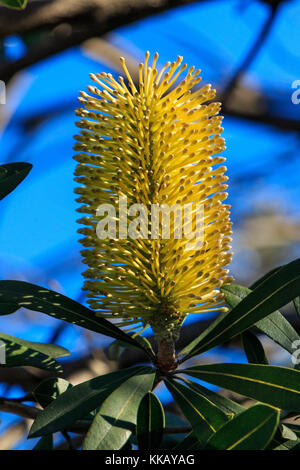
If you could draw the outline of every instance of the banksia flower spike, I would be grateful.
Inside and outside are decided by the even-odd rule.
[[[227,196],[224,157],[215,156],[224,150],[224,139],[220,137],[222,117],[217,116],[221,103],[204,104],[215,97],[215,91],[208,85],[192,90],[201,81],[200,70],[191,67],[178,85],[177,80],[187,67],[179,56],[175,62],[165,64],[159,72],[156,68],[157,53],[150,67],[148,52],[144,64],[139,65],[139,84],[134,83],[126,67],[125,60],[121,58],[125,76],[117,80],[110,74],[103,73],[90,75],[96,86],[88,86],[89,94],[81,91],[79,100],[84,107],[76,111],[82,119],[76,124],[81,130],[75,145],[77,165],[75,180],[82,185],[74,191],[79,195],[78,202],[83,204],[77,211],[87,214],[78,221],[84,226],[78,230],[85,237],[80,241],[85,248],[82,252],[83,260],[89,267],[84,273],[88,302],[98,315],[120,319],[120,325],[132,328],[151,326],[159,345],[158,362],[161,368],[167,370],[174,367],[174,343],[178,338],[181,325],[188,314],[223,309],[223,296],[219,289],[225,283],[233,282],[226,267],[231,261],[229,206],[223,203]],[[168,216],[157,215],[162,207],[171,209],[168,229]],[[190,215],[189,224],[186,223],[186,213]],[[130,208],[124,216],[125,205]],[[188,207],[190,212],[184,212],[183,207]],[[107,229],[103,237],[105,220]]]

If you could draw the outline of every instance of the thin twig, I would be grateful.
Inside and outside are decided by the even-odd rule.
[[[270,13],[265,22],[254,43],[246,55],[236,71],[223,91],[221,99],[224,107],[227,103],[230,97],[232,92],[235,88],[246,71],[251,65],[264,44],[273,26],[275,19],[277,15],[279,5],[277,4],[271,6]]]

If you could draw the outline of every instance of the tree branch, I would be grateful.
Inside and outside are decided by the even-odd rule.
[[[41,410],[35,407],[30,406],[22,404],[10,399],[0,398],[0,411],[14,414],[23,418],[33,420],[37,417]],[[64,430],[67,431],[79,434],[83,434],[87,432],[91,423],[86,421],[78,421]],[[180,427],[169,427],[164,429],[164,434],[171,434],[186,433],[191,432],[191,426],[182,426]]]
[[[77,45],[90,38],[102,36],[119,27],[130,24],[145,17],[163,12],[169,9],[206,0],[89,0],[85,2],[78,0],[57,0],[40,6],[44,2],[38,2],[39,6],[31,19],[29,12],[17,22],[8,23],[1,18],[0,25],[0,38],[9,34],[19,34],[28,31],[33,31],[37,28],[44,28],[50,25],[54,26],[67,21],[71,28],[66,28],[56,34],[48,35],[39,45],[31,47],[23,57],[13,62],[8,62],[0,67],[0,78],[6,82],[17,72],[39,61]],[[25,12],[13,12],[7,13],[13,16],[19,13],[23,16]],[[36,2],[32,2],[33,9]]]
[[[42,0],[38,0],[28,4],[26,9],[22,11],[11,10],[0,6],[0,37],[15,34],[23,34],[28,32],[41,31],[54,27],[62,23],[67,23],[71,25],[82,24],[87,23],[95,25],[101,23],[105,24],[108,19],[113,17],[120,16],[120,27],[123,23],[122,17],[132,21],[154,13],[159,13],[173,7],[184,5],[197,1],[202,2],[208,0],[103,0],[63,0],[65,1],[57,0],[48,1]]]
[[[17,401],[4,398],[0,398],[0,411],[10,413],[22,417],[22,418],[34,420],[40,414],[41,410],[35,407],[16,402]],[[91,422],[83,421],[79,421],[67,428],[68,431],[80,434],[87,432]]]

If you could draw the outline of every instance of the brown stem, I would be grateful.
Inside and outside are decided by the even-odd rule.
[[[158,340],[158,352],[156,358],[156,364],[158,368],[162,373],[166,373],[172,370],[176,369],[175,350],[175,346],[173,341],[163,339],[159,339],[161,340]]]
[[[77,45],[90,38],[102,36],[118,28],[142,19],[149,16],[161,13],[167,10],[205,0],[99,0],[87,0],[83,2],[78,0],[54,0],[50,2],[40,1],[30,3],[23,12],[10,10],[0,7],[0,38],[13,34],[15,35],[29,32],[50,30],[64,23],[68,25],[66,31],[62,30],[61,34],[48,34],[41,42],[30,47],[24,56],[14,61],[8,61],[0,66],[0,76],[3,81],[9,81],[14,74],[38,62]]]

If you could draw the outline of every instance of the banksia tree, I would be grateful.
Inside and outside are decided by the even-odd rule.
[[[229,206],[223,203],[227,196],[224,157],[216,156],[225,149],[224,139],[220,137],[222,117],[218,116],[221,103],[204,104],[216,96],[210,85],[199,87],[200,71],[190,67],[182,81],[178,83],[179,77],[187,67],[180,56],[174,63],[167,62],[159,72],[156,68],[157,53],[150,67],[148,52],[144,64],[139,65],[139,83],[134,83],[126,67],[125,60],[121,59],[126,79],[119,77],[118,81],[110,74],[103,73],[90,75],[97,86],[88,86],[89,94],[81,92],[79,100],[84,107],[76,110],[81,119],[77,124],[82,130],[76,137],[76,179],[81,185],[76,191],[79,203],[83,204],[78,210],[86,215],[78,221],[85,226],[78,231],[85,237],[80,241],[85,248],[82,252],[83,260],[89,267],[84,273],[88,302],[98,315],[120,319],[120,324],[137,331],[150,325],[153,329],[158,345],[157,363],[161,370],[169,370],[175,367],[174,342],[178,339],[180,327],[188,314],[225,309],[220,286],[232,281],[226,268],[230,261],[231,224],[229,218]],[[154,208],[170,208],[169,233],[166,226],[168,221],[163,215],[153,221]],[[110,218],[107,222],[107,236],[99,236],[98,228],[106,209]],[[189,207],[190,221],[188,228],[184,216],[183,207]],[[130,226],[136,228],[137,235],[130,236]],[[124,203],[130,210],[124,215]],[[199,207],[202,215],[198,224]],[[198,241],[192,243],[194,234]],[[197,238],[197,230],[203,235]],[[110,206],[114,209],[109,215]]]

